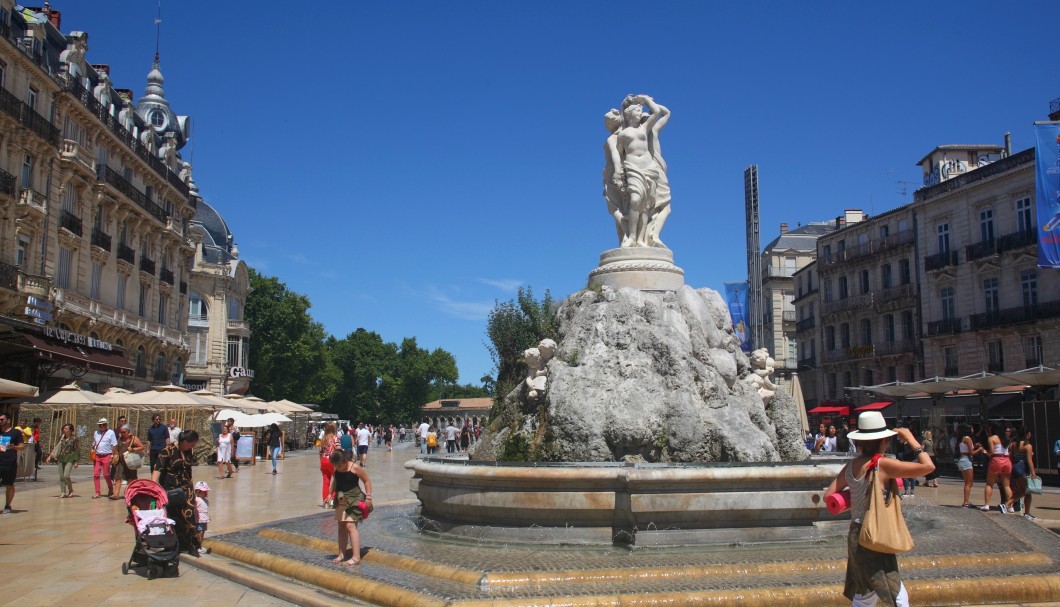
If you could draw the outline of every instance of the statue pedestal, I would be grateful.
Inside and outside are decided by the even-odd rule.
[[[658,291],[677,291],[684,283],[684,271],[673,264],[673,252],[665,248],[639,247],[609,249],[601,255],[599,267],[592,271],[589,276],[590,285],[608,286],[616,290],[625,287],[641,290]]]

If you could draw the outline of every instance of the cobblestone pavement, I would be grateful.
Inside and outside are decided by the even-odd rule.
[[[0,562],[8,582],[0,605],[43,605],[72,602],[84,607],[122,600],[151,602],[152,606],[208,604],[212,607],[237,606],[271,607],[291,604],[191,566],[181,566],[181,578],[149,580],[138,574],[122,575],[119,568],[133,548],[132,530],[125,523],[126,510],[123,502],[92,498],[91,470],[82,466],[74,472],[75,499],[58,499],[57,467],[44,466],[36,482],[18,482],[13,514],[0,515]],[[320,508],[320,476],[314,451],[295,452],[279,464],[279,473],[273,476],[268,463],[242,467],[231,479],[217,479],[216,467],[196,466],[195,480],[206,480],[211,486],[211,526],[207,537],[246,530],[284,519],[304,519],[292,525],[315,526],[301,532],[330,539],[332,526]],[[363,526],[364,543],[399,553],[413,553],[416,543],[406,540],[409,507],[414,501],[404,463],[418,454],[409,443],[398,445],[392,454],[373,447],[368,462],[376,505],[385,507]],[[597,551],[545,551],[527,554],[507,569],[554,568],[576,563],[588,567]],[[1060,490],[1047,487],[1045,495],[1035,497],[1036,526],[1060,531]],[[487,569],[488,560],[496,572],[499,559],[492,548],[468,544],[453,550],[449,555],[463,567]],[[957,479],[941,479],[939,489],[920,488],[914,501],[953,505],[960,504],[961,488]],[[650,551],[634,551],[628,558],[650,562]],[[982,484],[977,482],[972,495],[975,503],[982,501]],[[989,550],[990,544],[978,536],[968,538]],[[953,516],[966,516],[974,513],[953,508]],[[686,554],[677,559],[704,561],[701,553],[694,559]],[[1005,525],[1016,525],[1016,517],[1006,517]],[[306,553],[305,558],[320,561],[319,555]]]

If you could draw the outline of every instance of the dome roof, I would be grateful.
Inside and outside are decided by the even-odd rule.
[[[233,258],[232,251],[233,236],[225,221],[215,209],[200,198],[196,208],[196,214],[191,223],[191,229],[198,231],[204,235],[203,248],[203,258],[212,263],[225,263]]]

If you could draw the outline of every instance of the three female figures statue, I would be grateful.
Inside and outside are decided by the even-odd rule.
[[[610,133],[605,146],[604,192],[609,212],[614,219],[621,247],[667,247],[658,237],[670,212],[670,192],[666,165],[660,151],[659,133],[669,120],[670,111],[646,95],[628,95],[623,102],[621,111],[612,108],[605,116],[605,125]]]

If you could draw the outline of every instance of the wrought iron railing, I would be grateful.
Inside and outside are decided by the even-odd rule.
[[[4,262],[0,262],[0,287],[1,287],[13,290],[18,290],[18,280],[19,270],[16,266]]]
[[[915,339],[905,339],[896,341],[886,341],[875,345],[875,352],[876,356],[883,356],[915,353],[917,350],[917,344]]]
[[[952,367],[948,366],[944,368],[943,373],[945,377],[959,377],[959,371],[958,367]]]
[[[816,368],[816,356],[811,356],[799,359],[797,368],[801,371],[806,370],[811,370]]]
[[[942,320],[927,322],[927,335],[932,336],[961,333],[962,329],[962,323],[960,318],[950,318]]]
[[[1004,373],[1005,369],[1004,363],[999,361],[992,362],[988,362],[987,371],[991,373]]]
[[[147,378],[147,371],[146,367],[135,367],[133,375],[138,378]]]
[[[91,237],[91,244],[95,246],[110,252],[111,248],[112,240],[111,236],[105,233],[98,228],[94,228]]]
[[[871,306],[873,301],[871,294],[861,294],[863,295],[852,296],[829,302],[822,303],[822,314],[829,314]]]
[[[815,327],[816,325],[816,317],[808,317],[796,323],[796,333],[807,331]]]
[[[0,170],[0,193],[6,194],[14,196],[16,189],[16,182],[17,180],[15,176],[1,169]]]
[[[130,247],[124,243],[119,242],[117,246],[117,258],[130,264],[135,265],[135,251]]]
[[[60,227],[65,229],[78,236],[82,235],[82,220],[72,213],[66,210],[61,210],[60,215]]]
[[[969,261],[995,255],[1000,255],[1009,251],[1035,245],[1037,241],[1037,230],[1032,228],[973,244],[966,247],[966,256]]]
[[[70,94],[102,121],[115,136],[145,162],[160,176],[180,192],[189,203],[194,205],[194,200],[190,198],[190,193],[188,185],[164,163],[159,159],[126,129],[114,116],[109,113],[109,108],[104,108],[87,89],[83,86],[78,78],[74,76],[66,75],[61,79],[60,84],[64,90]]]
[[[931,256],[925,257],[925,271],[939,270],[948,267],[958,265],[958,252],[954,250],[941,252]]]
[[[169,284],[172,285],[174,284],[174,273],[170,270],[164,267],[160,269],[159,276],[160,280]]]
[[[1034,162],[1035,156],[1035,148],[1028,149],[982,167],[977,168],[954,178],[949,179],[935,185],[919,188],[914,194],[914,202],[920,202],[944,194],[976,182],[995,176],[1024,164]]]
[[[873,297],[874,303],[878,305],[902,298],[914,297],[915,293],[912,284],[907,284],[879,290],[873,293]]]
[[[1060,317],[1060,301],[1050,301],[1024,306],[990,311],[972,315],[969,320],[971,329],[975,330],[1014,324],[1026,323],[1046,319]]]
[[[156,263],[141,252],[140,265],[139,264],[140,270],[149,274],[154,275],[156,270]]]
[[[782,312],[782,322],[795,322],[796,318],[796,312],[793,310],[786,310]]]
[[[137,189],[119,174],[108,166],[104,165],[100,165],[98,173],[99,178],[110,185],[129,198],[155,218],[164,223],[168,220],[168,215],[162,208],[147,198],[145,194]]]
[[[50,144],[57,146],[59,141],[59,130],[46,118],[38,113],[32,108],[20,100],[4,88],[0,87],[0,110],[8,114],[29,130]]]
[[[187,294],[188,284],[184,281],[180,281],[179,286],[179,293],[182,294]]]

